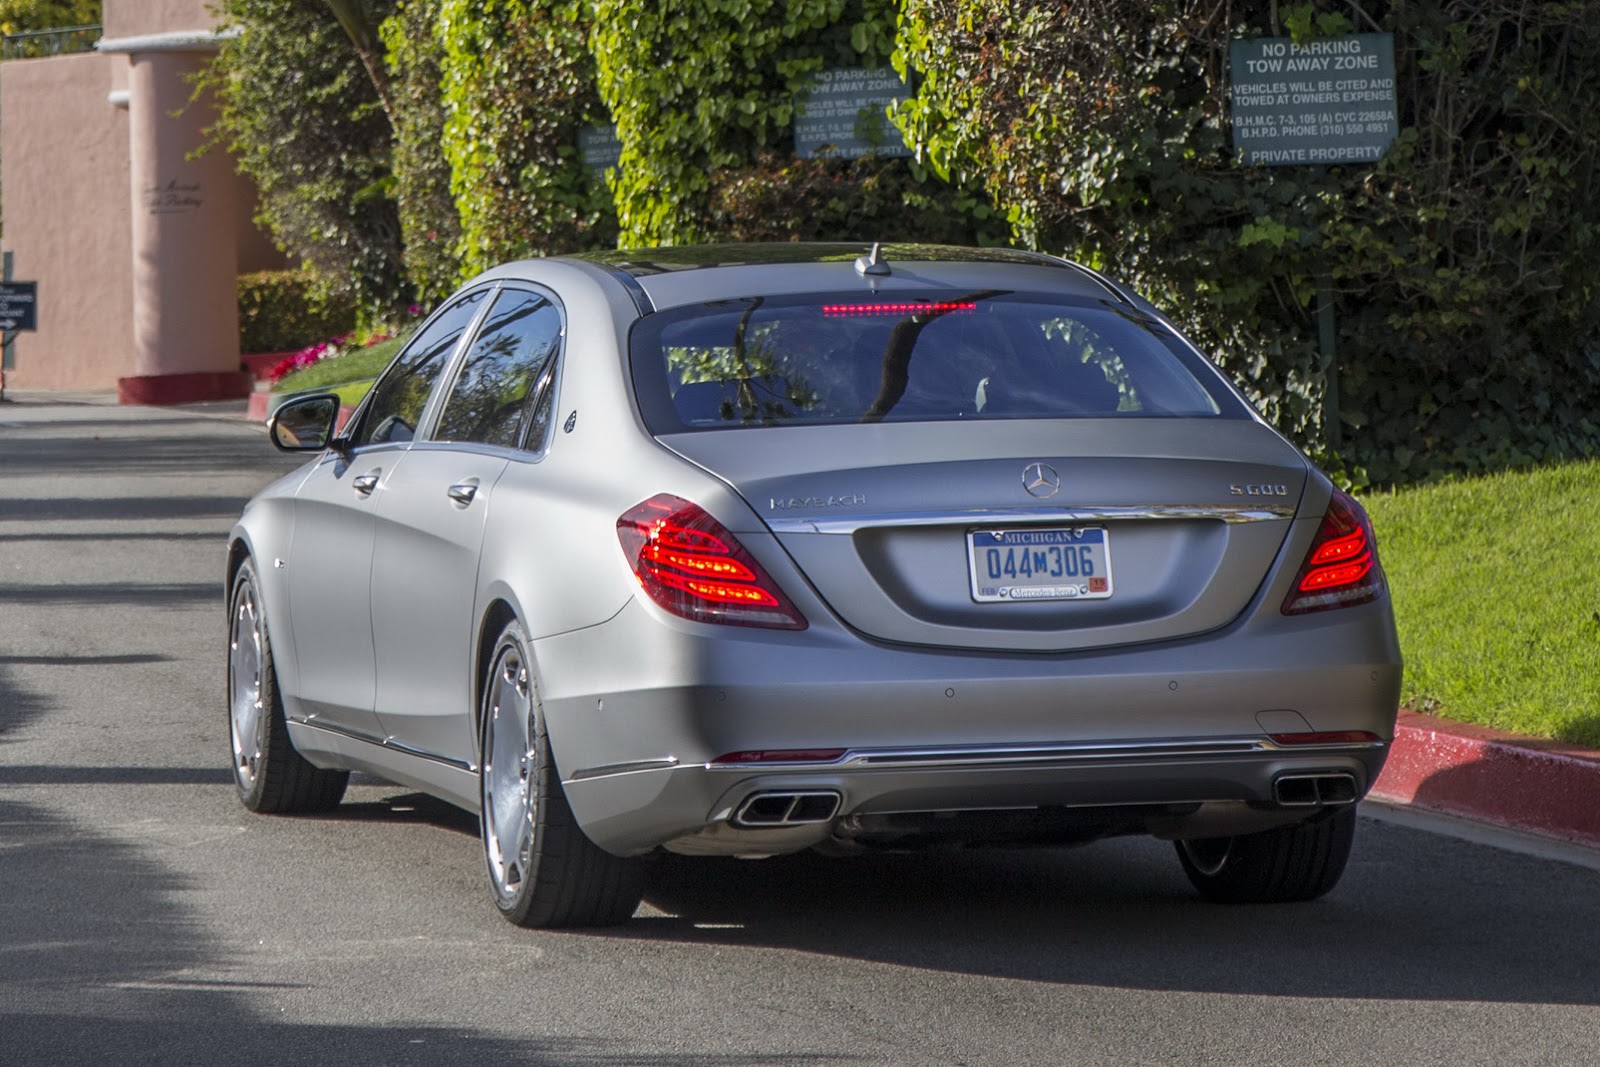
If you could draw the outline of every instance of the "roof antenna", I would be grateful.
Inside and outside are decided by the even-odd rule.
[[[869,255],[858,257],[855,261],[854,266],[857,273],[863,276],[885,276],[891,274],[891,269],[888,263],[882,258],[880,242],[874,242]]]

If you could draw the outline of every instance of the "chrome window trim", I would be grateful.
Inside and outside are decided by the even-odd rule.
[[[1180,505],[1149,507],[1096,507],[1061,509],[1025,508],[991,508],[958,510],[856,513],[846,516],[804,519],[766,516],[767,524],[775,534],[808,533],[848,535],[876,526],[922,527],[955,525],[980,526],[1018,524],[1037,525],[1048,524],[1077,526],[1119,521],[1213,520],[1229,524],[1281,520],[1293,517],[1297,508],[1292,504],[1265,504],[1246,507],[1227,505]]]

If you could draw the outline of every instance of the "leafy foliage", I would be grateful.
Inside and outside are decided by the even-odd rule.
[[[0,33],[8,34],[95,25],[102,21],[102,0],[0,0]]]
[[[1231,38],[1274,34],[1273,8],[1266,0],[1113,0],[1071,5],[992,5],[979,0],[908,0],[898,37],[897,67],[921,78],[918,94],[897,116],[908,139],[938,173],[993,200],[1021,242],[1101,266],[1149,293],[1212,352],[1280,427],[1314,449],[1341,440],[1338,456],[1351,480],[1395,481],[1600,450],[1600,304],[1594,297],[1600,274],[1600,2],[1529,4],[1514,0],[1302,5],[1284,10],[1286,27],[1297,35],[1379,29],[1395,32],[1401,138],[1379,165],[1330,168],[1244,168],[1228,148],[1226,56]],[[1315,293],[1323,272],[1333,281],[1339,361],[1337,379],[1322,366],[1316,343]],[[1343,426],[1322,425],[1335,380]],[[1373,21],[1353,28],[1351,10]]]
[[[287,252],[301,259],[330,289],[347,295],[372,316],[407,301],[398,215],[389,193],[391,182],[388,161],[391,130],[371,80],[347,35],[324,4],[310,0],[221,0],[218,17],[240,28],[240,35],[226,42],[202,82],[217,94],[221,116],[215,135],[235,153],[241,169],[255,180],[262,197],[257,219]],[[385,0],[367,0],[368,18],[375,22],[393,6]]]
[[[392,110],[394,194],[401,231],[405,271],[418,300],[434,304],[452,292],[463,276],[458,250],[461,234],[460,218],[451,190],[451,167],[442,150],[447,119],[441,94],[439,49],[433,34],[443,0],[399,0],[396,11],[382,25]]]
[[[643,0],[595,0],[595,26],[590,39],[598,66],[600,94],[612,113],[623,148],[612,186],[624,245],[671,245],[707,239],[717,231],[712,222],[715,174],[747,167],[761,152],[791,152],[794,95],[807,87],[811,75],[829,65],[870,65],[887,53],[894,0],[696,0],[665,6]]]
[[[294,351],[314,341],[349,329],[355,321],[355,308],[349,301],[325,293],[312,275],[303,271],[268,271],[241,275],[237,282],[241,351],[249,353]]]
[[[600,115],[592,58],[586,46],[590,6],[580,0],[505,0],[491,5],[475,0],[439,0],[434,35],[445,119],[442,132],[444,154],[451,171],[451,187],[460,216],[460,259],[467,275],[508,258],[572,251],[611,242],[614,232],[605,190],[585,174],[577,154],[578,128]]]
[[[764,151],[752,164],[713,175],[707,230],[719,238],[741,241],[913,240],[934,243],[973,244],[984,237],[1003,238],[1003,226],[982,227],[994,215],[987,206],[932,179],[915,163],[904,159],[864,157],[852,160],[826,158],[798,159]]]

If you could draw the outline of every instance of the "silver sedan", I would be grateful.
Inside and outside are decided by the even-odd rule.
[[[228,552],[232,763],[242,802],[257,812],[323,811],[339,803],[351,770],[418,788],[479,814],[492,898],[507,919],[530,927],[624,922],[640,902],[648,853],[763,857],[812,848],[840,853],[932,846],[1075,844],[1131,832],[1170,839],[1199,893],[1225,902],[1310,900],[1336,885],[1352,845],[1355,806],[1381,769],[1393,732],[1401,665],[1388,595],[1367,515],[1254,412],[1226,379],[1146,301],[1079,265],[1032,253],[905,245],[726,246],[617,252],[507,264],[473,280],[428,319],[346,422],[333,395],[292,399],[270,423],[272,441],[311,460],[252,500],[231,534]]]

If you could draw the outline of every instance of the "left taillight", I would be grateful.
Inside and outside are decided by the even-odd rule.
[[[800,630],[807,627],[805,619],[731,532],[696,504],[669,494],[659,494],[635,506],[617,520],[617,530],[622,549],[643,590],[662,608],[692,621]]]
[[[1384,576],[1378,560],[1374,533],[1368,515],[1353,498],[1336,488],[1317,534],[1282,608],[1283,614],[1302,614],[1366,603],[1376,599],[1384,590]]]

